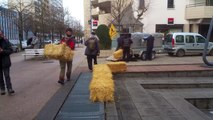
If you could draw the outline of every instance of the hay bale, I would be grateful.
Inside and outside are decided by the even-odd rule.
[[[65,61],[71,61],[73,59],[74,53],[66,44],[61,44],[57,45],[51,44],[47,44],[49,45],[45,45],[44,51],[44,55],[48,58],[49,58]]]
[[[107,64],[112,72],[112,73],[123,72],[127,70],[127,67],[126,62],[111,62],[107,63]]]
[[[111,71],[107,65],[105,64],[100,64],[98,65],[94,65],[93,69],[93,73],[92,80],[89,87],[90,91],[90,100],[94,102],[109,102],[114,101],[114,81],[112,79],[112,75]]]
[[[116,51],[113,53],[114,58],[117,59],[121,59],[123,55],[123,49],[120,49]]]

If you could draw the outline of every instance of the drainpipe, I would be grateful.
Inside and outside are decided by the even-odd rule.
[[[203,62],[208,66],[213,66],[213,62],[209,62],[207,59],[207,51],[209,42],[213,27],[213,17],[212,17],[208,32],[207,36],[207,40],[205,41],[205,45],[203,55]]]

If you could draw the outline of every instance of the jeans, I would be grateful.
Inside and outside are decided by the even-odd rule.
[[[94,64],[97,64],[97,56],[95,55],[87,55],[87,59],[88,67],[91,71],[93,69],[92,62],[93,58],[94,60]]]
[[[60,66],[60,71],[59,80],[62,80],[63,81],[64,79],[66,68],[67,65],[67,70],[66,74],[67,80],[70,80],[72,69],[72,61],[66,61],[68,62],[60,61],[59,60]]]
[[[1,90],[5,90],[5,83],[6,81],[6,85],[7,89],[12,89],[12,86],[10,78],[10,68],[0,68],[0,88]],[[5,77],[5,81],[4,83],[4,79]]]

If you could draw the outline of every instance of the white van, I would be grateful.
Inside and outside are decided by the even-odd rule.
[[[164,49],[168,54],[169,55],[175,55],[179,57],[181,57],[187,54],[201,54],[203,53],[206,39],[201,35],[197,33],[191,33],[181,32],[179,33],[170,33],[165,36],[164,45]],[[208,54],[212,56],[213,54],[213,43],[211,42],[209,42],[208,49],[207,55]]]

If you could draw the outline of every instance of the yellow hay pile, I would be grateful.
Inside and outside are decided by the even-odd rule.
[[[114,81],[112,79],[112,74],[109,67],[105,64],[97,64],[99,65],[94,65],[93,72],[92,80],[89,87],[90,91],[90,100],[94,102],[109,102],[114,101]]]
[[[125,62],[111,62],[107,63],[107,64],[111,70],[113,74],[114,73],[119,72],[123,72],[127,70],[127,66]]]
[[[60,60],[65,61],[71,61],[73,59],[74,53],[66,44],[61,44],[57,45],[51,44],[47,44],[49,45],[45,45],[44,51],[44,55],[49,58]]]
[[[116,51],[113,53],[114,58],[117,59],[121,59],[123,55],[123,49],[120,49]]]

